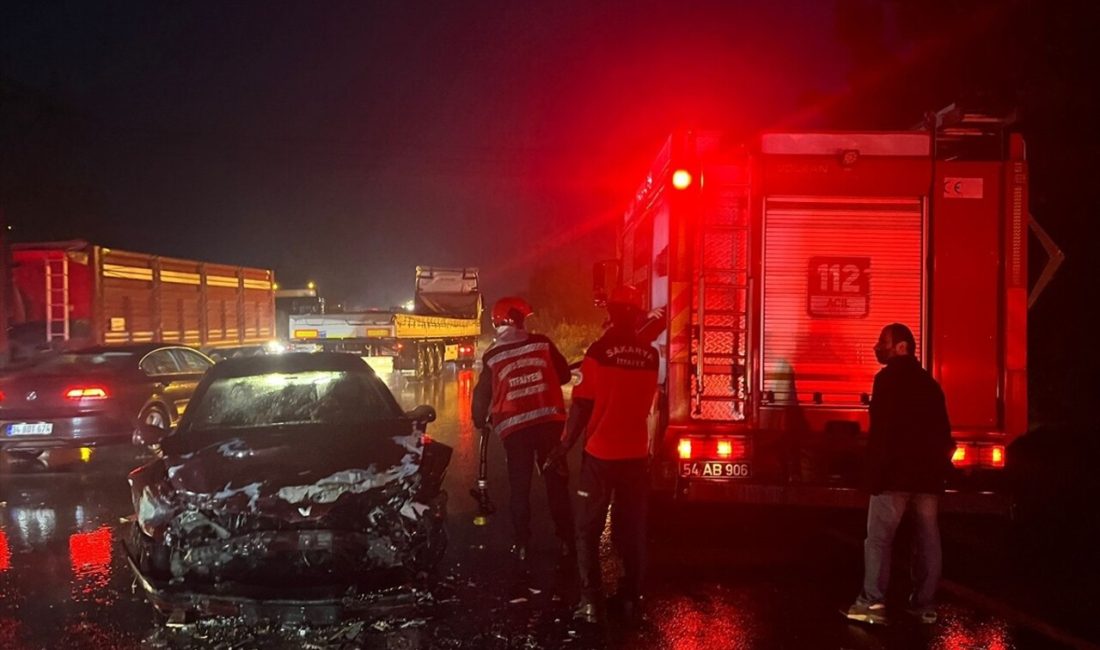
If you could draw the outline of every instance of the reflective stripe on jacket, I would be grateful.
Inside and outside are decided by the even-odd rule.
[[[501,337],[484,355],[482,373],[475,391],[473,410],[475,424],[481,425],[487,417],[499,435],[504,437],[517,430],[548,422],[561,422],[566,419],[566,413],[560,385],[569,381],[568,364],[549,339],[543,336],[518,330]]]

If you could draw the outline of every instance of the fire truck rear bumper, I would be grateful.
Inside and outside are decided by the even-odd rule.
[[[705,481],[689,480],[680,482],[677,489],[677,497],[683,500],[697,502],[724,502],[819,507],[850,508],[866,508],[868,503],[867,492],[853,488],[796,484],[779,485],[761,484],[733,481]],[[941,502],[941,511],[980,514],[1008,515],[1010,510],[1011,501],[1007,495],[990,492],[967,492],[948,490]]]

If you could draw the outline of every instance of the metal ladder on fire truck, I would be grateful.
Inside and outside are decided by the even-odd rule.
[[[46,345],[52,345],[54,341],[68,341],[70,337],[70,317],[69,308],[70,296],[68,256],[63,252],[58,256],[50,256],[45,259],[46,307]]]
[[[749,342],[751,281],[749,277],[750,233],[750,183],[744,168],[718,168],[708,175],[701,206],[701,220],[696,243],[696,271],[698,280],[695,302],[696,318],[693,330],[694,380],[692,387],[692,418],[735,423],[746,420],[750,393],[748,353]]]

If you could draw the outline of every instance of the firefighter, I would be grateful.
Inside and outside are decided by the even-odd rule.
[[[649,341],[638,334],[638,324],[643,311],[641,293],[633,287],[623,286],[612,291],[607,302],[611,326],[587,351],[581,367],[582,381],[575,387],[564,439],[552,455],[549,465],[561,461],[583,432],[585,436],[579,483],[578,560],[582,595],[574,617],[593,623],[602,619],[604,608],[601,585],[599,546],[609,507],[612,512],[612,539],[623,561],[624,575],[613,599],[627,617],[637,613],[641,598],[644,573],[649,481],[649,451],[648,420],[657,390],[658,374],[658,353]]]
[[[568,363],[548,337],[527,332],[523,323],[533,310],[523,298],[509,297],[498,301],[492,309],[492,321],[497,333],[496,340],[483,356],[483,367],[473,393],[472,418],[476,426],[483,427],[490,423],[501,439],[505,449],[510,492],[510,513],[513,526],[513,555],[522,562],[528,558],[530,536],[530,494],[533,472],[542,466],[559,443],[566,414],[561,386],[572,379]],[[563,558],[575,555],[574,527],[571,503],[568,491],[568,468],[563,464],[542,473],[552,518]]]

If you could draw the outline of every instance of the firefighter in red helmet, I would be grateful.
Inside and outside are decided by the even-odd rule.
[[[599,547],[609,508],[612,522],[612,540],[623,560],[624,574],[614,599],[628,618],[638,613],[644,572],[645,536],[649,486],[649,443],[648,420],[657,391],[658,377],[658,354],[648,338],[639,334],[637,326],[643,314],[642,294],[635,287],[623,286],[612,291],[607,302],[611,326],[587,351],[581,367],[582,380],[574,389],[569,417],[562,443],[551,455],[548,469],[565,456],[579,437],[585,436],[579,482],[578,559],[582,597],[574,617],[592,622],[598,621],[603,612]]]
[[[483,427],[490,423],[502,440],[506,454],[510,491],[510,507],[514,538],[513,553],[519,560],[526,560],[531,533],[529,499],[533,472],[547,461],[549,455],[559,444],[566,415],[561,385],[570,382],[571,374],[566,360],[548,337],[527,332],[524,325],[533,308],[522,298],[508,297],[497,301],[492,310],[492,321],[497,333],[496,340],[483,356],[483,366],[473,394],[472,417],[476,426]],[[575,555],[574,526],[568,487],[568,468],[563,464],[543,474],[550,509],[563,558]]]

